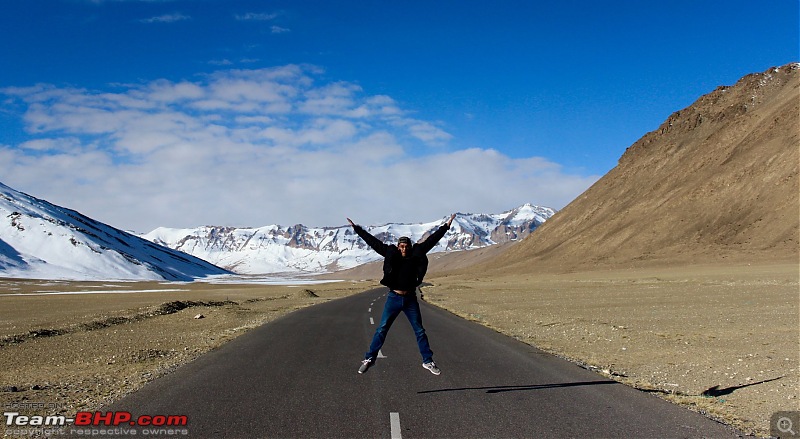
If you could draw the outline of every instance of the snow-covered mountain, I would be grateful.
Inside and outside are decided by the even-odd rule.
[[[311,273],[322,273],[345,269],[380,259],[352,230],[350,226],[314,228],[297,225],[286,228],[276,225],[255,228],[241,228],[206,226],[193,229],[181,229],[159,228],[142,237],[154,242],[193,255],[240,274]],[[522,239],[554,214],[554,209],[527,204],[500,214],[457,214],[451,229],[431,252],[466,250]],[[389,224],[365,228],[384,242],[396,242],[400,236],[409,236],[415,242],[422,239],[432,232],[448,218],[443,218],[436,221],[419,224]]]
[[[85,280],[95,279],[176,280],[190,280],[211,275],[224,274],[228,271],[193,256],[170,249],[96,221],[77,212],[19,192],[0,183],[0,277]]]

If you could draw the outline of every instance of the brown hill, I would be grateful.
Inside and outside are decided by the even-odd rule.
[[[730,87],[720,87],[699,99],[689,107],[673,114],[656,130],[647,134],[626,150],[616,167],[522,242],[480,268],[483,272],[537,271],[541,269],[564,271],[609,266],[617,267],[728,261],[798,261],[800,214],[798,165],[800,157],[800,64],[793,64],[746,76]]]

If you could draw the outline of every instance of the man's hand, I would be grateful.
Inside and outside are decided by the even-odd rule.
[[[353,227],[357,226],[356,225],[350,218],[347,218],[347,220],[350,224]]]
[[[456,216],[456,214],[452,214],[447,223],[446,223],[448,227],[450,227],[452,222]]]

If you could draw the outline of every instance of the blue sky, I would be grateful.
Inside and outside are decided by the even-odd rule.
[[[348,216],[363,224],[429,221],[456,211],[495,213],[526,203],[562,208],[613,167],[626,148],[670,116],[720,85],[731,85],[744,75],[800,60],[798,0],[734,1],[447,1],[41,0],[5,0],[0,21],[0,129],[0,182],[121,228],[145,232],[157,226],[190,227],[201,225],[259,226],[271,224],[342,225]]]

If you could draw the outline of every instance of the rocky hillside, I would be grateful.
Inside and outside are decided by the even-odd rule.
[[[650,264],[766,260],[798,260],[800,216],[798,164],[800,160],[800,64],[792,64],[746,76],[730,87],[720,87],[699,99],[689,107],[673,114],[656,130],[647,134],[626,150],[617,166],[525,240],[493,260],[484,270],[533,270],[544,266],[562,270],[608,266],[629,266]]]

